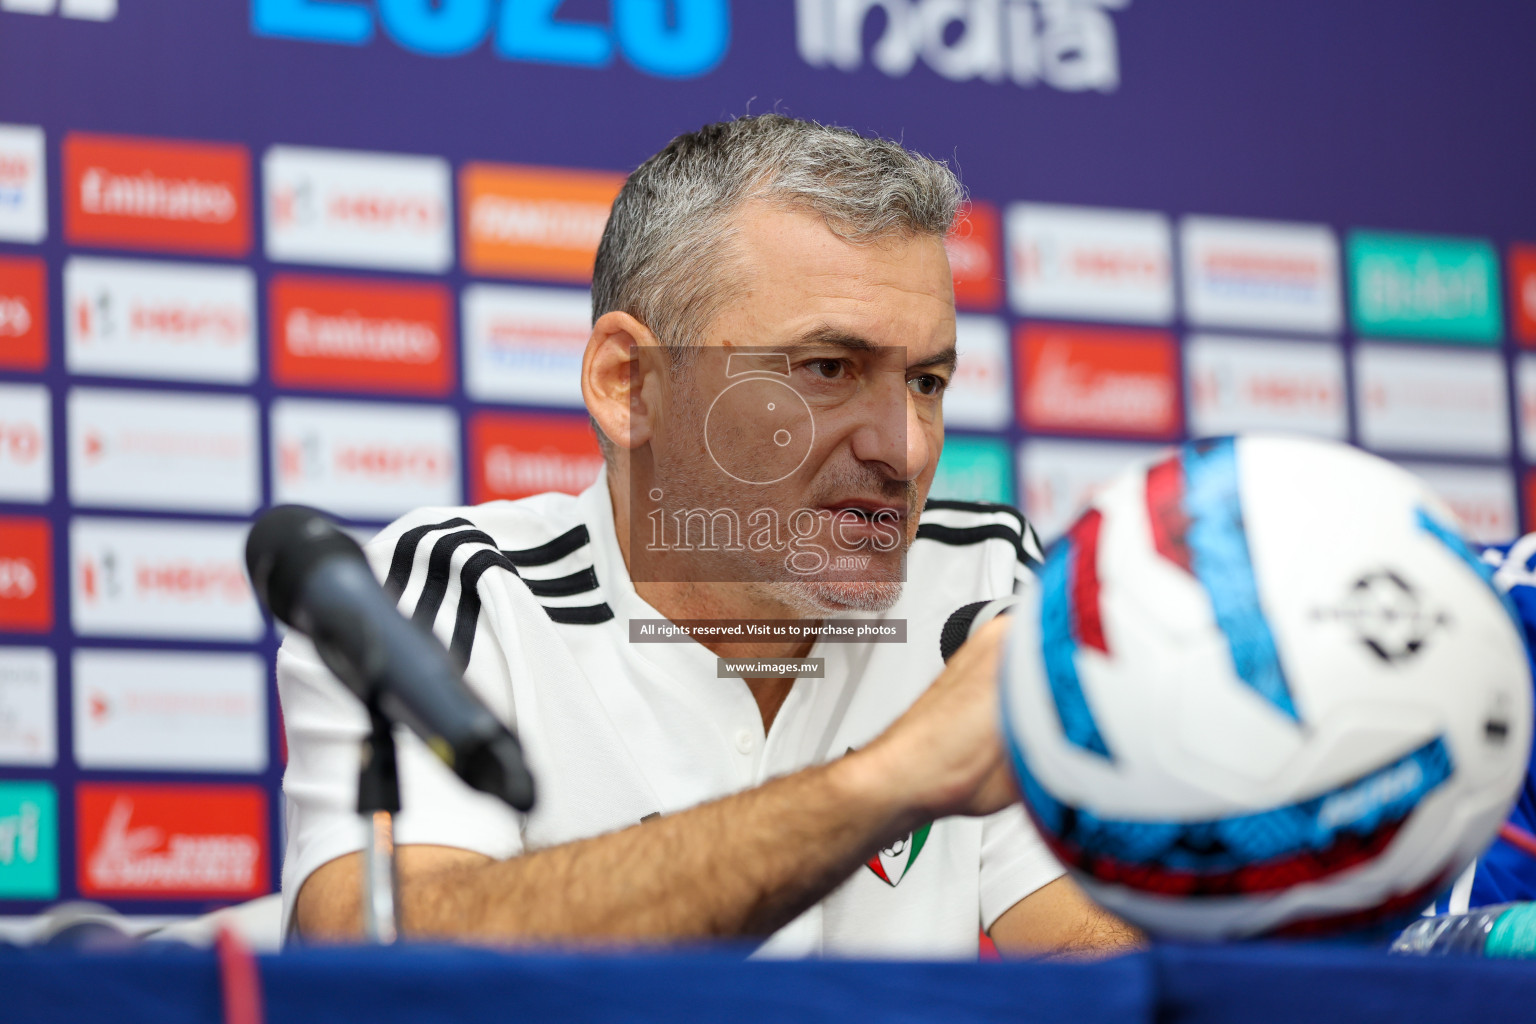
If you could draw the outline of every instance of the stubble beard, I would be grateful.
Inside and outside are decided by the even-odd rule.
[[[895,562],[887,567],[878,565],[870,571],[881,578],[853,580],[828,580],[800,575],[787,567],[785,551],[774,552],[770,560],[750,551],[711,553],[717,567],[729,571],[714,578],[721,582],[737,581],[753,595],[791,610],[796,617],[818,618],[850,612],[882,613],[894,606],[902,594],[904,557],[912,539],[907,527],[917,514],[915,484],[877,478],[873,470],[860,469],[831,472],[817,485],[819,495],[806,504],[819,508],[818,502],[856,493],[903,503],[907,511],[899,551],[879,553],[881,558]],[[673,466],[683,472],[669,474],[664,488],[669,495],[687,491],[691,507],[735,508],[741,505],[742,487],[724,478],[707,456],[685,456]],[[781,521],[795,510],[779,509]],[[772,488],[763,488],[764,498],[772,494]],[[775,507],[765,501],[763,507]]]
[[[800,618],[818,618],[853,611],[882,613],[894,606],[901,596],[903,583],[899,581],[865,581],[849,582],[803,581],[757,584],[778,602],[795,610]]]
[[[899,600],[903,587],[905,555],[914,537],[908,528],[918,518],[918,490],[915,482],[889,479],[863,463],[842,464],[819,475],[808,501],[793,508],[778,508],[781,523],[799,507],[819,508],[826,503],[851,496],[878,497],[906,508],[899,551],[878,553],[895,565],[877,563],[871,574],[887,577],[857,580],[827,580],[804,577],[788,567],[785,552],[777,552],[770,561],[751,551],[711,553],[711,559],[722,574],[713,576],[719,583],[735,580],[755,596],[793,611],[798,617],[820,618],[852,611],[878,613],[888,611]],[[673,499],[685,496],[687,506],[715,509],[737,509],[742,506],[743,485],[725,474],[701,444],[696,449],[685,446],[671,458],[665,472],[658,464],[656,484]],[[676,408],[682,435],[704,437],[704,410],[691,403]],[[762,494],[761,508],[775,508],[773,484],[759,488],[748,486],[745,490]]]

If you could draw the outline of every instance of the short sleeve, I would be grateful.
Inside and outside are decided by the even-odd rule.
[[[288,934],[295,898],[307,877],[325,863],[363,848],[366,831],[355,810],[360,746],[368,730],[368,718],[362,703],[323,665],[307,637],[290,632],[277,655],[276,676],[289,756],[283,779],[285,842],[282,882],[284,935]],[[408,729],[395,729],[402,811],[395,817],[395,845],[438,845],[464,849],[501,859],[523,852],[521,816],[495,798],[469,789]],[[464,680],[508,723],[516,719],[505,677],[507,654],[496,629],[478,630],[474,657]],[[411,520],[401,520],[368,545],[367,553],[375,573],[384,578],[398,537]],[[449,595],[456,608],[457,592]]]
[[[356,810],[359,747],[369,723],[363,706],[319,661],[308,641],[291,633],[278,655],[277,678],[289,753],[283,784],[286,843],[282,875],[283,933],[287,935],[296,896],[307,877],[326,862],[362,849],[365,832]],[[395,822],[396,845],[427,844],[462,848],[500,859],[522,852],[519,816],[495,798],[471,790],[442,764],[412,732],[397,728],[396,739],[402,810]]]
[[[1016,804],[983,819],[980,873],[980,922],[983,929],[989,931],[996,920],[1017,902],[1064,874],[1064,869],[1046,847],[1020,805]]]

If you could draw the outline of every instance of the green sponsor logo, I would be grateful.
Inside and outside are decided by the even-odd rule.
[[[57,799],[53,787],[47,783],[0,782],[0,898],[53,900],[58,894],[58,858]]]
[[[1011,466],[1006,443],[1000,440],[964,437],[950,437],[946,442],[930,493],[932,498],[969,501],[996,502],[1010,504],[1014,502]]]
[[[1422,337],[1478,343],[1497,343],[1503,332],[1498,276],[1498,260],[1494,248],[1485,241],[1356,231],[1349,236],[1349,259],[1352,283],[1351,302],[1354,323],[1358,332],[1413,338]]]

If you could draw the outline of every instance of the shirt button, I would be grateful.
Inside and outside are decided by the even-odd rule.
[[[738,750],[743,754],[750,754],[753,750],[755,746],[755,737],[751,730],[744,728],[740,728],[735,735],[735,744]]]

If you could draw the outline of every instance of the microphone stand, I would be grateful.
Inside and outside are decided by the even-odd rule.
[[[398,887],[393,836],[393,818],[401,809],[395,745],[391,725],[371,700],[368,705],[371,726],[370,733],[360,746],[360,768],[357,795],[357,809],[366,830],[367,842],[364,849],[363,898],[364,932],[366,940],[376,945],[391,945],[397,940]]]

